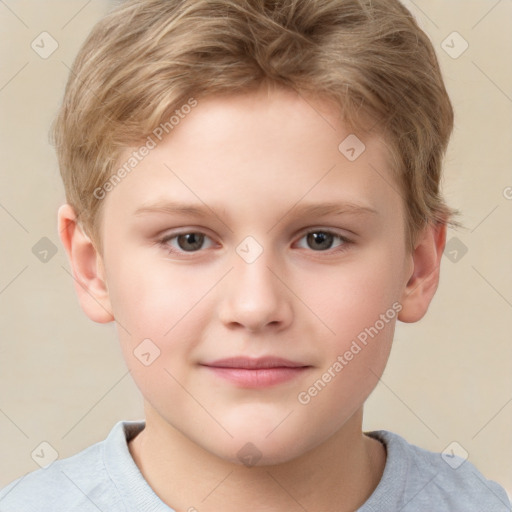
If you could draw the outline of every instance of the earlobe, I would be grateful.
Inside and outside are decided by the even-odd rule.
[[[413,271],[403,291],[401,303],[402,309],[398,316],[398,320],[408,323],[417,322],[425,315],[437,289],[440,275],[440,264],[446,241],[446,224],[441,223],[437,224],[428,224],[419,237],[414,250],[411,256],[413,261]]]
[[[79,224],[74,210],[68,203],[60,207],[58,213],[58,222],[59,236],[68,256],[72,270],[75,289],[82,308],[89,318],[95,322],[104,323],[114,321],[107,287],[102,259],[91,240],[84,232]]]

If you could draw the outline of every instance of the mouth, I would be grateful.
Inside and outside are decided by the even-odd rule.
[[[252,358],[246,357],[233,357],[200,364],[216,376],[226,380],[240,387],[251,388],[260,388],[278,385],[296,378],[313,366],[281,358],[273,357]]]

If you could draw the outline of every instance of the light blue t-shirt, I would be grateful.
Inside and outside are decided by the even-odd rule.
[[[140,472],[129,452],[128,441],[138,434],[145,426],[144,421],[118,422],[106,439],[69,458],[58,460],[45,469],[39,469],[16,480],[0,491],[0,512],[174,512],[153,491]],[[497,483],[485,479],[468,460],[457,466],[463,459],[449,458],[450,464],[439,455],[412,445],[396,434],[386,431],[366,433],[386,445],[387,459],[382,478],[374,492],[357,512],[511,512],[511,505],[504,490]]]

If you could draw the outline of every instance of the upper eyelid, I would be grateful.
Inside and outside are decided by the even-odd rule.
[[[160,238],[163,239],[171,239],[178,236],[188,234],[202,234],[211,238],[214,238],[203,229],[205,228],[185,228],[185,229],[178,231],[161,235]],[[313,227],[311,228],[305,228],[296,232],[294,236],[295,237],[300,235],[303,236],[310,233],[317,232],[323,232],[332,234],[338,236],[349,238],[349,236],[339,233],[336,228],[324,227]]]
[[[303,236],[310,233],[319,232],[327,233],[344,238],[349,238],[349,236],[341,233],[336,229],[334,228],[324,227],[326,228],[318,227],[314,227],[312,228],[308,228],[301,230],[299,230],[295,236]]]

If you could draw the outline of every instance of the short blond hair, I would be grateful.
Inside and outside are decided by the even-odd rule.
[[[51,130],[68,203],[75,209],[83,227],[101,252],[100,218],[102,201],[97,192],[112,176],[121,151],[140,143],[193,98],[250,91],[266,84],[288,87],[311,98],[334,101],[345,121],[356,130],[367,130],[370,123],[382,133],[388,146],[392,172],[397,181],[404,204],[407,246],[411,249],[419,231],[429,222],[458,225],[452,218],[459,213],[445,204],[440,191],[442,162],[453,127],[453,111],[432,44],[408,10],[397,0],[130,0],[121,4],[96,24],[77,55],[70,74],[62,104]]]

